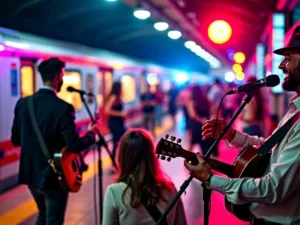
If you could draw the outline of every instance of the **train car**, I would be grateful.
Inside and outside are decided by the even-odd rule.
[[[17,184],[17,178],[20,150],[12,145],[10,141],[10,137],[14,108],[18,99],[32,94],[39,89],[42,83],[41,79],[37,71],[37,66],[41,60],[54,56],[59,57],[66,62],[66,66],[64,80],[64,84],[58,96],[73,105],[76,110],[76,123],[79,131],[84,131],[89,123],[90,119],[78,93],[68,92],[66,87],[71,86],[77,89],[82,89],[94,93],[96,97],[87,97],[88,105],[93,113],[97,113],[101,116],[102,126],[102,135],[109,135],[103,108],[107,97],[110,91],[113,82],[117,80],[122,82],[124,95],[123,100],[126,109],[129,113],[129,119],[125,120],[129,127],[138,125],[141,119],[139,99],[140,94],[144,91],[146,84],[149,83],[154,86],[161,82],[164,91],[168,91],[171,82],[170,78],[174,77],[179,71],[151,63],[131,58],[123,55],[72,43],[58,41],[28,34],[4,28],[0,28],[0,103],[1,107],[0,114],[0,193],[8,189]]]

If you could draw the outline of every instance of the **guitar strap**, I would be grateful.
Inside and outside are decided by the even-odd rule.
[[[292,117],[282,126],[258,149],[258,155],[262,156],[268,153],[275,145],[276,144],[280,142],[284,137],[293,125],[297,122],[300,117],[300,112],[298,112]]]
[[[50,155],[47,147],[43,137],[39,128],[37,122],[34,112],[34,109],[33,96],[29,96],[31,97],[28,97],[28,108],[32,124],[36,134],[41,148],[43,153],[44,154],[47,161],[54,172],[57,175],[59,182],[63,180],[63,176],[60,171],[57,170],[55,166],[54,162]]]
[[[145,202],[142,201],[143,206],[144,206],[150,215],[154,220],[157,223],[162,215],[162,214],[159,209],[158,209],[156,205],[151,206],[147,206],[145,203]],[[164,218],[164,220],[160,223],[163,225],[168,225],[166,218]],[[128,178],[126,178],[121,181],[122,182],[128,184]],[[142,195],[142,200],[145,199],[144,195],[143,197]]]

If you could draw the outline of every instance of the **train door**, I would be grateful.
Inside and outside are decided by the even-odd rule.
[[[113,82],[113,71],[112,69],[108,69],[100,68],[97,75],[98,81],[98,88],[97,99],[99,107],[99,112],[101,116],[103,123],[107,124],[107,117],[104,113],[104,106],[108,96],[110,94]]]
[[[35,83],[34,62],[32,61],[21,60],[17,58],[0,57],[0,62],[0,106],[0,155],[0,192],[8,188],[17,184],[18,164],[19,164],[20,150],[18,147],[14,147],[10,141],[12,122],[13,124],[14,110],[17,102],[21,97],[25,97],[34,93],[35,89]]]

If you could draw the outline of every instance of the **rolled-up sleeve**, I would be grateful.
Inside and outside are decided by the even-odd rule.
[[[238,148],[245,148],[251,145],[262,145],[265,141],[265,139],[261,137],[255,136],[251,136],[247,134],[238,131],[237,130],[233,139],[230,143],[230,145],[231,145]]]
[[[226,195],[227,199],[231,202],[237,204],[243,204],[249,202],[267,203],[271,204],[283,202],[287,198],[296,190],[300,187],[300,178],[299,174],[300,170],[300,138],[299,125],[298,128],[289,138],[286,145],[281,149],[276,149],[276,151],[281,151],[278,160],[271,165],[270,172],[261,178],[224,178],[214,175],[211,179],[211,185],[212,189],[216,190]]]

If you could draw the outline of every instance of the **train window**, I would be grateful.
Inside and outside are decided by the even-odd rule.
[[[91,74],[87,75],[86,85],[88,86],[86,88],[87,92],[93,93],[94,91],[94,79],[93,75],[92,76]],[[89,103],[93,103],[93,97],[91,96],[87,96],[87,99]]]
[[[74,92],[68,92],[67,89],[68,86],[71,86],[77,89],[81,89],[82,83],[81,78],[81,74],[77,71],[65,71],[63,78],[63,84],[59,93],[58,92],[58,97],[71,104],[74,106],[75,110],[78,110],[82,108],[82,104],[81,99],[79,94]]]
[[[103,82],[102,84],[103,80],[103,73],[99,71],[97,74],[98,83],[98,87],[97,102],[99,107],[101,108],[103,105]]]
[[[34,70],[32,66],[27,65],[23,65],[21,68],[21,97],[24,97],[32,95],[34,92]]]
[[[135,78],[132,76],[128,75],[124,75],[121,77],[122,89],[122,98],[125,103],[131,102],[135,100],[136,96],[136,85]]]
[[[113,75],[111,71],[106,71],[104,75],[105,85],[105,96],[107,97],[111,92],[113,81]]]
[[[97,102],[99,107],[102,107],[104,103],[104,99],[106,99],[110,93],[111,91],[113,80],[113,75],[111,71],[99,71],[97,74],[98,83],[98,87]]]

